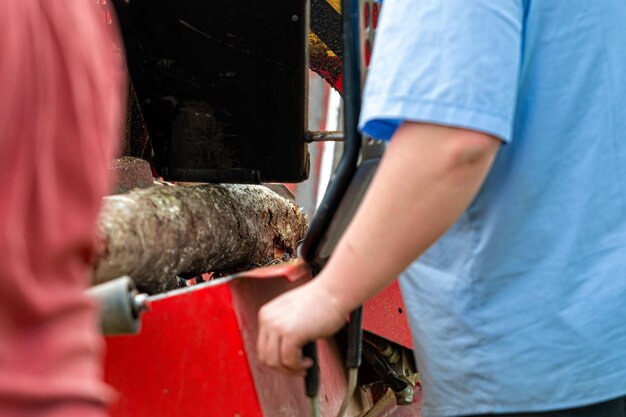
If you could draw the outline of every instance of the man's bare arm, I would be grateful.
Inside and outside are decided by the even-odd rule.
[[[310,363],[300,357],[300,349],[308,341],[333,334],[343,324],[346,314],[386,287],[412,262],[440,237],[454,223],[475,197],[492,164],[500,144],[499,140],[488,135],[463,129],[416,123],[405,123],[398,130],[392,139],[366,197],[325,268],[315,280],[274,300],[263,307],[259,314],[260,326],[258,353],[261,360],[268,365],[283,371],[299,373]]]

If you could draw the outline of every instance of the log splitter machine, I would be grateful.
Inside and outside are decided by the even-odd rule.
[[[108,22],[113,5],[122,31],[132,83],[130,133],[149,135],[154,169],[166,180],[192,182],[229,182],[233,183],[298,182],[308,178],[307,142],[327,136],[344,136],[344,150],[324,198],[314,218],[296,261],[237,274],[151,297],[138,294],[127,277],[90,290],[104,305],[103,323],[108,350],[104,377],[121,394],[112,411],[114,417],[199,415],[215,417],[376,416],[419,416],[421,393],[404,306],[396,283],[351,314],[347,328],[333,338],[306,345],[304,354],[316,361],[303,384],[261,366],[255,356],[258,309],[272,298],[313,278],[324,266],[364,194],[382,155],[383,145],[360,135],[357,128],[361,93],[381,4],[366,0],[278,0],[271,2],[244,0],[229,2],[189,0],[113,0],[112,5],[99,0]],[[308,65],[344,95],[344,131],[332,133],[305,131]]]

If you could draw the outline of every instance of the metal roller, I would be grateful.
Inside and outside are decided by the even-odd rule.
[[[138,334],[141,326],[141,314],[149,309],[148,295],[139,293],[130,277],[125,276],[93,287],[87,290],[87,294],[97,302],[100,308],[102,333],[107,336],[112,335],[123,335]]]

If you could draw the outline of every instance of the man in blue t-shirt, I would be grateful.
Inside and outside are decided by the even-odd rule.
[[[297,374],[311,364],[299,355],[303,343],[332,334],[343,325],[347,313],[390,283],[402,270],[401,284],[411,323],[418,364],[424,384],[423,415],[437,417],[489,414],[536,413],[547,416],[624,417],[626,386],[626,2],[622,0],[391,0],[385,1],[361,116],[363,132],[391,142],[372,186],[329,263],[316,280],[274,300],[261,310],[258,354],[265,364]]]

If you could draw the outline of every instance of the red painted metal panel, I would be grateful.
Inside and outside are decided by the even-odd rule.
[[[240,321],[240,327],[250,366],[255,381],[263,415],[269,417],[278,417],[309,416],[309,409],[304,390],[304,382],[302,377],[290,377],[269,369],[260,364],[256,358],[257,320],[258,311],[263,304],[288,290],[303,284],[309,279],[302,279],[295,282],[288,282],[284,279],[261,278],[259,274],[255,279],[242,279],[231,282],[234,306]],[[320,403],[321,415],[325,417],[335,417],[339,409],[347,388],[347,379],[344,354],[333,338],[318,341],[318,354],[321,372]],[[422,398],[421,390],[417,390],[414,405],[399,407],[392,403],[378,417],[419,417]],[[395,306],[398,300],[402,302],[399,287],[391,288],[373,304],[373,308],[383,308],[376,303],[390,302]],[[387,329],[388,339],[398,342],[411,340],[405,318],[404,329]],[[354,399],[348,410],[348,415],[362,415],[362,405]],[[394,317],[389,318],[388,322],[404,323]]]
[[[258,310],[263,304],[281,293],[304,283],[306,278],[296,282],[260,277],[253,279],[219,280],[166,294],[151,302],[151,311],[143,316],[141,335],[107,338],[108,350],[106,365],[106,379],[120,394],[119,402],[112,409],[113,417],[136,417],[140,416],[161,417],[189,416],[234,417],[279,417],[308,416],[309,410],[302,379],[285,376],[261,365],[256,358],[257,316]],[[343,354],[334,339],[318,341],[321,377],[320,403],[323,417],[335,416],[346,390],[346,376]],[[366,326],[370,331],[386,322],[393,326],[400,322],[397,317],[385,318],[389,311],[382,303],[391,302],[395,308],[400,290],[392,288],[365,310],[377,312]],[[400,407],[390,404],[380,416],[418,417],[422,393],[417,393],[416,403],[407,407]],[[404,333],[395,328],[376,333],[392,340],[400,342]],[[350,409],[360,415],[361,404],[355,400]]]
[[[119,400],[112,410],[113,417],[148,417],[199,416],[262,417],[256,390],[248,363],[232,301],[231,287],[225,282],[194,287],[193,291],[174,292],[152,302],[150,312],[144,315],[141,334],[136,336],[112,337],[107,338],[108,352],[105,369],[106,381],[120,393]]]
[[[267,368],[260,364],[256,357],[257,321],[258,311],[263,304],[280,294],[305,282],[289,283],[281,279],[265,279],[261,280],[240,280],[233,283],[233,301],[240,318],[240,326],[250,365],[256,384],[261,405],[265,416],[278,417],[309,416],[309,406],[304,390],[304,381],[302,377],[290,377]],[[346,392],[346,374],[342,355],[334,339],[318,340],[318,354],[321,371],[320,404],[321,411],[323,416],[335,416]]]
[[[368,301],[364,306],[364,313],[363,317],[364,329],[411,349],[413,348],[413,344],[405,308],[398,282],[396,281],[378,295]]]

